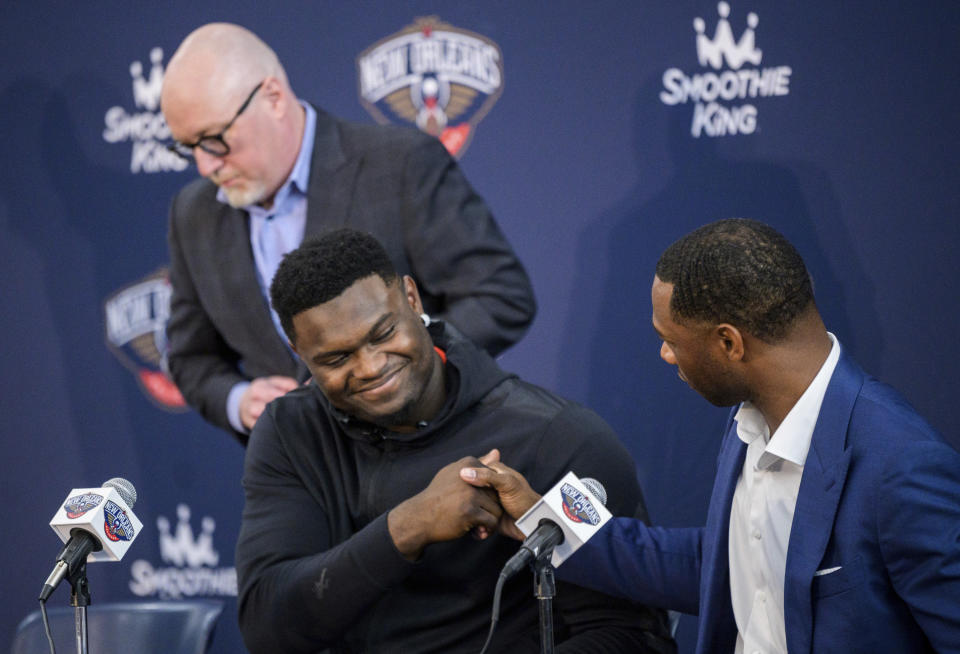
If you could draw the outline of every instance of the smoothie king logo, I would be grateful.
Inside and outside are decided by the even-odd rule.
[[[497,101],[503,89],[503,67],[501,50],[497,44],[483,36],[445,23],[435,16],[416,19],[413,24],[369,47],[358,56],[357,61],[360,101],[381,125],[393,122],[410,123],[441,140],[453,156],[461,156],[469,144],[477,125]]]
[[[151,67],[148,74],[140,61],[132,61],[129,70],[132,81],[133,100],[137,109],[129,113],[123,106],[112,106],[105,114],[104,140],[109,143],[131,142],[130,173],[153,173],[167,171],[181,171],[187,168],[188,162],[166,148],[165,143],[170,137],[170,131],[159,109],[164,69],[162,65],[163,50],[156,46],[150,52]]]
[[[105,337],[108,346],[121,363],[133,373],[146,395],[161,408],[174,412],[180,412],[188,410],[183,397],[168,375],[166,361],[167,354],[166,325],[169,317],[171,289],[166,269],[161,269],[144,278],[112,294],[104,303],[105,323]]]
[[[132,562],[130,588],[135,595],[143,597],[154,596],[164,599],[174,599],[197,596],[237,596],[236,570],[232,567],[218,567],[220,553],[213,547],[213,537],[216,525],[213,517],[202,517],[200,534],[196,534],[191,525],[191,512],[189,506],[181,503],[177,507],[177,525],[172,528],[169,518],[161,515],[157,520],[161,558],[169,565],[156,567],[149,561],[140,559]]]
[[[663,73],[664,88],[659,97],[664,104],[671,105],[694,103],[691,133],[694,137],[751,134],[757,130],[757,108],[753,103],[756,99],[789,95],[791,67],[783,65],[760,68],[762,51],[756,47],[756,31],[759,21],[757,14],[750,11],[746,18],[747,26],[739,41],[735,41],[729,20],[730,8],[729,3],[721,1],[717,4],[719,17],[713,38],[706,36],[706,24],[703,18],[697,16],[693,22],[696,38],[697,55],[700,66],[712,70],[688,74],[678,68],[670,68]]]

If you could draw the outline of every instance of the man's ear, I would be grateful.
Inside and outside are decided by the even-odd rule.
[[[422,304],[416,284],[412,277],[408,275],[404,275],[402,279],[403,289],[407,302],[417,315],[423,313]]]
[[[736,327],[728,323],[722,323],[714,327],[713,331],[717,344],[722,350],[723,356],[731,361],[739,361],[743,359],[744,355],[744,338],[742,332]]]
[[[271,114],[281,115],[289,110],[289,101],[284,92],[281,84],[277,78],[270,76],[265,79],[259,92],[269,100]]]

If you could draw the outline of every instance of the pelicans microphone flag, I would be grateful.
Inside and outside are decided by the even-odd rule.
[[[40,598],[44,602],[66,575],[84,562],[118,561],[123,557],[142,528],[142,524],[132,511],[137,495],[133,485],[125,479],[114,478],[104,482],[103,487],[72,489],[49,524],[66,545],[58,556],[56,565],[45,583]]]
[[[573,472],[569,472],[522,516],[516,522],[517,527],[528,537],[538,529],[545,521],[559,527],[563,535],[562,541],[555,545],[552,552],[551,562],[554,567],[558,566],[570,556],[612,517],[609,511],[605,508],[606,494],[601,484],[595,480],[586,478],[581,481]]]

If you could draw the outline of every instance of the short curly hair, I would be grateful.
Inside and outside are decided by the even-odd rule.
[[[731,324],[764,341],[774,343],[782,339],[796,320],[814,300],[811,279],[801,256],[790,242],[776,230],[758,221],[735,218],[710,223],[684,236],[664,251],[657,264],[656,275],[662,282],[674,284],[670,305],[672,317],[679,322],[687,320]]]
[[[389,287],[397,278],[398,274],[386,251],[377,239],[367,233],[347,228],[342,228],[306,240],[296,249],[283,257],[270,287],[271,302],[290,341],[295,343],[293,323],[293,317],[299,313],[334,299],[356,282],[372,275],[378,275]]]

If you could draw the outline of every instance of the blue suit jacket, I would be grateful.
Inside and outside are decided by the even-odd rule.
[[[960,455],[891,388],[867,375],[843,352],[825,395],[802,476],[787,554],[784,603],[787,644],[790,652],[960,652]],[[580,584],[656,606],[700,615],[697,652],[733,652],[737,633],[730,596],[728,545],[729,516],[735,486],[743,465],[746,446],[739,440],[731,413],[718,460],[718,468],[705,527],[686,529],[650,528],[635,520],[619,518],[612,520],[558,570],[558,576]],[[837,566],[835,573],[814,574]]]

